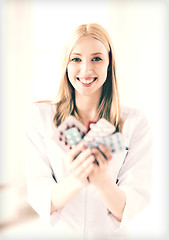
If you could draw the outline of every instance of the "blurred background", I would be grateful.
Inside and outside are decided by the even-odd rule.
[[[25,114],[33,101],[53,98],[56,94],[60,78],[60,65],[61,53],[68,36],[76,26],[83,23],[94,22],[98,23],[107,29],[111,36],[114,45],[121,104],[138,108],[144,112],[150,123],[153,135],[153,172],[152,199],[150,205],[135,219],[131,222],[130,227],[133,239],[163,239],[167,236],[168,210],[167,198],[168,180],[167,172],[168,138],[167,134],[168,130],[168,82],[168,20],[168,10],[167,1],[133,1],[129,0],[123,1],[94,1],[79,1],[73,0],[69,1],[25,0],[0,0],[0,47],[1,51],[0,96],[1,103],[0,110],[0,132],[1,149],[0,154],[0,239],[46,239],[52,239],[52,234],[34,211],[27,203],[24,150],[23,139],[24,134],[23,125]]]

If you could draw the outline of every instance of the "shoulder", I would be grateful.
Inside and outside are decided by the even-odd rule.
[[[123,106],[121,106],[121,117],[125,124],[126,122],[128,123],[129,121],[134,122],[136,123],[141,121],[146,122],[148,122],[146,115],[139,109]]]
[[[121,116],[124,121],[128,119],[138,118],[139,117],[143,117],[143,115],[144,115],[142,111],[138,109],[125,106],[121,106]]]
[[[124,122],[123,129],[123,133],[131,136],[131,135],[135,134],[139,134],[142,132],[151,132],[150,124],[144,112],[139,109],[127,107],[126,106],[122,106],[121,109],[121,117]]]
[[[36,103],[32,103],[28,110],[28,114],[32,115],[31,114],[35,115],[33,114],[43,115],[43,116],[47,114],[48,115],[50,115],[55,114],[56,110],[56,104],[55,104],[51,102],[34,102]]]
[[[40,127],[41,126],[47,123],[53,123],[53,119],[55,115],[56,111],[56,104],[55,104],[48,102],[35,102],[37,103],[32,103],[27,112],[25,116],[25,118],[24,125],[29,126],[27,125],[32,125],[32,124]]]

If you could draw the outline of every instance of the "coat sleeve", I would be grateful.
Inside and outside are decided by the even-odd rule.
[[[130,132],[130,138],[128,150],[125,160],[118,175],[118,184],[119,188],[125,192],[126,196],[126,203],[123,215],[122,222],[114,221],[117,229],[121,228],[125,225],[142,211],[148,204],[150,200],[151,188],[152,163],[152,136],[151,129],[148,122],[143,113],[139,112],[134,119],[129,119],[124,127],[124,131]]]
[[[24,125],[25,134],[24,135],[25,156],[26,160],[26,176],[27,186],[28,202],[38,214],[48,222],[50,222],[54,214],[55,216],[55,221],[59,217],[60,211],[54,213],[50,216],[51,200],[51,195],[52,189],[56,183],[56,179],[54,179],[53,172],[49,162],[44,141],[44,137],[43,134],[44,128],[42,119],[39,113],[39,110],[35,103],[28,112],[25,118]]]

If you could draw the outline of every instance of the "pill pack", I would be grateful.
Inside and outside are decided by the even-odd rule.
[[[58,143],[64,150],[68,150],[82,141],[87,147],[91,148],[96,147],[96,148],[101,144],[105,146],[111,151],[114,153],[125,150],[126,148],[124,144],[124,140],[122,134],[118,132],[115,132],[115,126],[110,123],[110,122],[103,118],[99,119],[96,123],[91,122],[89,125],[88,129],[74,117],[72,116],[68,116],[57,129],[58,134],[57,135],[57,139],[56,139]]]
[[[71,149],[73,145],[75,145],[79,143],[86,133],[87,132],[87,128],[73,116],[68,116],[59,126],[57,129],[56,140],[56,141],[62,149],[66,151]],[[74,140],[75,142],[71,141]],[[77,135],[77,139],[76,137]]]

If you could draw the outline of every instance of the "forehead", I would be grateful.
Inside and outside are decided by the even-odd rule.
[[[89,36],[83,36],[79,38],[75,44],[72,49],[71,54],[76,53],[85,54],[90,53],[90,54],[94,53],[98,53],[107,54],[108,52],[108,51],[103,43],[97,39],[93,37]]]

